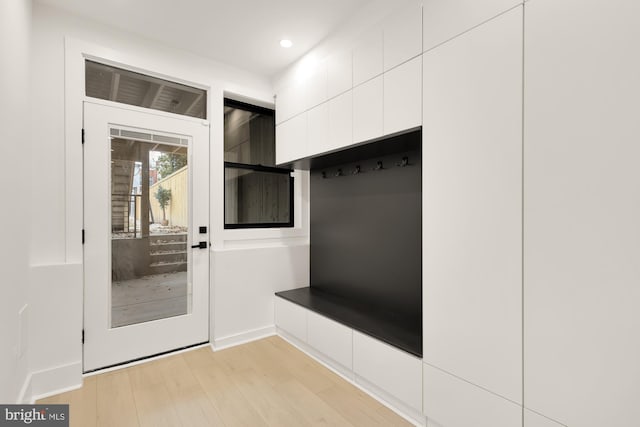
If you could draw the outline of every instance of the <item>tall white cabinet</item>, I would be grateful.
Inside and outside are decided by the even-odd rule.
[[[525,210],[524,214],[525,288],[525,407],[566,425],[585,427],[640,425],[640,243],[640,79],[640,3],[632,0],[532,0],[526,3],[525,26]]]
[[[517,7],[522,4],[523,0],[423,0],[423,48],[427,51],[458,36],[471,29],[482,24],[512,8]]]
[[[278,162],[288,162],[423,125],[423,323],[422,410],[431,427],[570,427],[633,426],[640,420],[640,265],[640,17],[640,2],[629,0],[424,0],[422,20],[411,5],[362,35],[352,50],[329,57],[314,82],[319,88],[302,88],[295,81],[278,95]],[[394,393],[394,382],[367,379],[419,412],[415,389]],[[412,359],[407,377],[421,374]],[[309,330],[329,330],[325,323],[316,322]],[[314,103],[301,101],[310,93]]]
[[[437,423],[450,427],[467,425],[460,413],[474,413],[479,425],[513,427],[521,424],[522,382],[522,18],[523,10],[520,6],[424,54],[423,80],[423,319],[425,378],[425,414]]]

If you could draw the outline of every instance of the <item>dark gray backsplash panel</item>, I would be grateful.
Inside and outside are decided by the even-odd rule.
[[[348,299],[393,318],[400,316],[421,328],[422,306],[422,241],[421,218],[422,213],[421,176],[421,132],[417,131],[399,137],[397,147],[401,151],[376,157],[370,155],[356,161],[346,152],[344,158],[349,162],[341,162],[341,156],[332,155],[333,164],[324,163],[321,168],[314,168],[311,172],[311,287]],[[407,157],[409,164],[405,167],[400,166],[403,157]],[[375,171],[380,160],[384,168]],[[361,173],[353,174],[358,165]],[[367,153],[375,153],[375,148]]]

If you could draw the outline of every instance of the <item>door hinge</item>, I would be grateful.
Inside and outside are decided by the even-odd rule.
[[[83,328],[82,333],[82,344],[86,343],[85,342],[85,331]]]
[[[82,229],[82,244],[85,244],[85,231],[86,230]]]
[[[85,130],[86,129],[82,128],[81,133],[81,141],[83,145],[85,142]]]

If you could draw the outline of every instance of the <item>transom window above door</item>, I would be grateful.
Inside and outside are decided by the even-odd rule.
[[[85,92],[86,96],[182,115],[205,119],[207,118],[206,106],[207,94],[206,90],[107,65],[93,61],[85,60]]]

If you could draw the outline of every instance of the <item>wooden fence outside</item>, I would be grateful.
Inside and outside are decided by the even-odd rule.
[[[171,198],[165,209],[166,217],[170,226],[182,226],[187,227],[189,223],[189,213],[188,170],[188,166],[185,166],[167,177],[162,179],[150,187],[150,204],[155,223],[161,223],[163,217],[162,210],[155,196],[160,187],[171,190]]]

